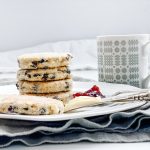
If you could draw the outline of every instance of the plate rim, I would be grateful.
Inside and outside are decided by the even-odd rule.
[[[132,105],[129,107],[120,108],[118,111],[118,108],[116,112],[116,110],[107,111],[109,110],[107,110],[102,113],[103,112],[99,112],[96,110],[97,111],[93,111],[93,107],[92,106],[92,110],[88,111],[89,110],[85,111],[84,111],[80,113],[81,112],[76,112],[75,114],[71,113],[67,114],[68,113],[53,115],[29,115],[13,114],[0,114],[0,119],[4,119],[17,120],[32,121],[43,122],[48,122],[61,121],[77,119],[92,117],[97,116],[108,115],[113,113],[122,112],[127,110],[131,110],[132,109],[137,108],[145,104],[147,102],[143,101],[138,101],[133,104],[135,105]],[[136,107],[135,104],[135,103],[137,103]],[[88,106],[87,108],[89,108]],[[97,108],[96,106],[95,108]],[[95,113],[92,113],[93,112]]]

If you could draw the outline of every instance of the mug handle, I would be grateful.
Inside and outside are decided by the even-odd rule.
[[[149,55],[150,54],[148,50],[148,46],[150,45],[150,41],[149,41],[145,43],[143,47],[143,54],[142,52],[143,57],[147,57],[147,55]],[[150,73],[144,80],[142,84],[142,87],[145,88],[150,88]],[[150,60],[146,60],[148,61],[148,67],[149,67],[150,61]],[[148,59],[149,59],[150,58],[148,58]],[[149,68],[148,68],[148,69],[149,69]]]

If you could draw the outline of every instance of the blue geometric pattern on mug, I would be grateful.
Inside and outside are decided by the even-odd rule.
[[[127,56],[126,55],[122,55],[121,58],[121,64],[122,66],[126,66],[127,64]]]
[[[109,66],[111,66],[113,63],[113,56],[111,55],[104,55],[104,65]]]
[[[137,61],[139,61],[138,56],[138,54],[132,54],[130,55],[129,56],[129,65],[138,65],[139,62]]]
[[[104,41],[99,41],[98,48],[100,50],[99,55],[98,61],[99,69],[99,81],[110,82],[121,83],[128,84],[139,87],[140,83],[139,76],[139,63],[138,50],[139,52],[138,45],[139,44],[138,40],[124,40],[118,41],[120,40],[112,41],[106,41],[102,40]]]

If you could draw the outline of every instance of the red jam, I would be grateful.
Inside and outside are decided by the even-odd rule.
[[[76,97],[83,96],[87,96],[96,97],[100,96],[102,98],[106,97],[101,93],[101,92],[98,86],[94,85],[92,88],[84,92],[78,92],[74,94],[73,95],[74,99]]]

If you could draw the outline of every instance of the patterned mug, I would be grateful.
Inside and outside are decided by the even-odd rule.
[[[149,51],[148,46],[150,46],[150,35],[146,34],[137,34],[135,35],[117,35],[99,36],[97,37],[98,57],[98,69],[99,81],[104,82],[118,83],[127,84],[142,88],[146,88],[150,85],[149,64],[149,55],[148,57]]]

